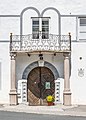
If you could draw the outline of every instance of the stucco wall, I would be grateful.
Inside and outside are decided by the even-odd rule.
[[[20,34],[20,18],[16,17],[0,17],[0,34],[1,32],[0,39],[1,41],[6,40],[4,41],[9,41],[10,39],[10,33],[17,34],[17,35]]]
[[[84,14],[85,16],[86,11],[86,7],[84,7],[86,3],[85,4],[85,0],[80,0],[76,1],[72,0],[71,1],[67,0],[50,0],[50,2],[46,0],[32,0],[34,1],[26,0],[12,0],[6,1],[4,0],[0,2],[0,15],[5,15],[5,17],[0,16],[0,34],[1,32],[0,38],[1,40],[6,39],[4,40],[9,40],[9,33],[12,32],[14,34],[20,34],[20,16],[10,17],[6,17],[6,15],[20,15],[23,10],[28,7],[35,7],[40,13],[41,14],[44,9],[50,7],[56,8],[60,13],[62,15],[69,15],[71,16],[66,18],[66,17],[61,18],[61,34],[68,34],[68,32],[71,32],[72,34],[72,39],[75,40],[76,40],[76,17],[71,17],[73,15],[79,15]],[[27,34],[32,32],[31,17],[37,17],[37,13],[32,9],[33,10],[28,10],[24,12],[23,17],[23,34]],[[45,16],[51,17],[50,21],[50,25],[49,32],[54,34],[58,34],[58,14],[53,10],[48,10],[44,13],[44,17]]]
[[[1,76],[0,76],[1,78],[0,85],[1,83],[0,87],[1,85],[0,94],[0,103],[9,103],[9,98],[10,84],[10,62],[9,47],[9,43],[0,43],[0,55],[1,69]]]
[[[85,42],[81,43],[83,42],[78,42],[76,43],[72,43],[72,47],[71,60],[71,77],[70,79],[71,83],[72,97],[72,103],[79,104],[86,104],[86,93],[85,95],[86,87],[86,52],[85,54],[86,48],[86,44]],[[81,73],[79,73],[80,71],[81,68]]]
[[[20,14],[22,9],[29,6],[35,6],[39,9],[41,10],[47,7],[52,6],[57,8],[61,13],[62,14],[71,14],[69,13],[74,14],[82,14],[86,13],[86,4],[85,0],[75,0],[77,1],[73,0],[69,1],[70,0],[31,0],[33,1],[29,0],[8,0],[10,1],[2,0],[4,1],[0,1],[0,14]]]
[[[0,15],[6,15],[3,17],[4,16],[0,16],[0,40],[5,41],[3,40],[9,41],[9,33],[11,32],[14,34],[20,34],[20,27],[21,29],[20,20],[20,16],[11,17],[5,16],[8,15],[20,15],[23,9],[27,8],[28,7],[33,7],[37,8],[40,12],[41,13],[45,8],[49,7],[53,7],[57,9],[60,13],[62,15],[70,15],[70,17],[63,17],[61,19],[61,34],[68,34],[68,32],[71,32],[72,36],[72,40],[76,40],[78,35],[77,33],[78,29],[77,25],[77,21],[76,17],[71,17],[73,15],[85,15],[86,11],[86,1],[84,0],[70,0],[31,0],[7,0],[9,1],[4,0],[2,1],[0,1]],[[71,75],[70,79],[71,83],[72,99],[72,103],[79,104],[86,104],[86,97],[85,93],[86,89],[86,53],[85,55],[86,47],[86,43],[84,42],[72,42],[71,64]],[[0,52],[1,72],[1,80],[0,99],[0,103],[8,103],[9,101],[10,80],[10,63],[9,46],[9,42],[0,42]],[[22,75],[25,68],[30,64],[35,61],[39,60],[39,59],[38,55],[32,55],[29,57],[28,58],[27,54],[18,54],[16,60],[16,80],[18,80],[22,78]],[[63,77],[63,55],[61,54],[59,54],[55,56],[53,55],[44,55],[44,60],[49,62],[54,65],[57,69],[59,73],[60,77],[64,78]],[[32,30],[30,29],[32,28],[31,21],[31,17],[33,17],[37,15],[33,10],[29,10],[25,12],[23,16],[23,34],[27,34],[31,33]],[[50,17],[51,17],[50,22],[50,33],[57,34],[58,34],[58,16],[55,11],[51,10],[49,10],[43,15]],[[80,77],[78,74],[78,72],[80,69],[81,67],[83,71],[84,69],[84,76]],[[80,58],[80,57],[82,57],[81,61]],[[28,22],[28,26],[27,24]]]

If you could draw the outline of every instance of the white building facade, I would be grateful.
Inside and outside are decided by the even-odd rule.
[[[80,104],[86,104],[86,97],[85,93],[86,89],[86,57],[85,53],[86,47],[86,15],[85,0],[79,1],[81,0],[75,0],[77,1],[71,0],[72,1],[66,0],[37,0],[30,1],[28,0],[11,0],[7,1],[3,0],[0,4],[0,103],[8,104],[13,105],[17,105],[18,103],[22,103],[30,105],[47,105],[46,100],[47,95],[53,95],[55,98],[55,104],[61,103],[65,105]]]

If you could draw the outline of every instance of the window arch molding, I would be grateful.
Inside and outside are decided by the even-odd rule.
[[[24,12],[30,9],[31,9],[37,12],[38,16],[39,17],[43,17],[44,13],[48,10],[53,10],[57,13],[58,17],[58,23],[59,27],[58,25],[59,29],[58,27],[59,33],[60,36],[61,34],[61,15],[59,11],[55,8],[53,7],[51,7],[45,8],[40,14],[39,10],[34,7],[27,7],[23,9],[20,15],[20,35],[22,35],[23,23],[23,16]]]
[[[24,12],[30,9],[35,10],[33,11],[37,12],[39,18],[40,17],[40,13],[39,10],[34,7],[28,7],[24,9],[23,9],[20,15],[20,35],[22,35],[23,23],[23,16]]]
[[[60,13],[56,8],[52,7],[47,7],[49,8],[46,8],[42,11],[41,16],[42,18],[43,16],[43,14],[48,10],[52,10],[56,11],[60,18]]]
[[[41,16],[42,18],[44,14],[47,10],[53,10],[57,13],[58,17],[58,26],[59,24],[58,29],[59,33],[57,34],[61,35],[61,14],[60,13],[56,8],[52,7],[47,7],[49,8],[46,8],[42,11]]]

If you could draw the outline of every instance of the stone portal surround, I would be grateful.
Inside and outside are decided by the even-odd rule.
[[[18,101],[17,103],[17,96],[16,83],[15,75],[15,71],[16,67],[15,69],[16,60],[15,62],[16,57],[16,53],[12,53],[10,54],[11,58],[11,87],[9,95],[10,97],[10,105],[17,105]]]
[[[71,97],[70,84],[70,65],[69,61],[70,55],[69,53],[65,53],[63,54],[64,58],[64,85],[63,98],[63,104],[66,105],[70,106],[71,104]]]
[[[64,84],[63,99],[63,104],[66,105],[70,106],[71,104],[71,98],[70,83],[70,79],[69,81],[70,75],[70,66],[69,61],[70,55],[71,54],[67,53],[62,54],[64,55]],[[17,105],[18,101],[17,94],[16,85],[15,72],[15,68],[16,60],[15,62],[16,57],[16,53],[11,53],[11,87],[9,95],[10,95],[10,105]],[[26,70],[27,72],[27,67]]]
[[[36,61],[32,63],[27,66],[24,71],[22,77],[22,79],[27,79],[28,77],[28,73],[29,75],[30,71],[36,67],[39,67],[38,62],[39,61]],[[50,69],[54,75],[54,76],[56,80],[59,76],[58,70],[50,63],[46,61],[44,61],[44,67],[46,67]]]

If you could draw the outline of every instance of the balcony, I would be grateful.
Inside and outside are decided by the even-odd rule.
[[[12,34],[11,32],[10,39],[10,52],[71,52],[71,36],[69,32],[69,35],[59,35],[49,34],[48,39],[43,38],[41,33],[40,33],[38,38],[34,39],[32,34],[24,35],[12,35]]]

